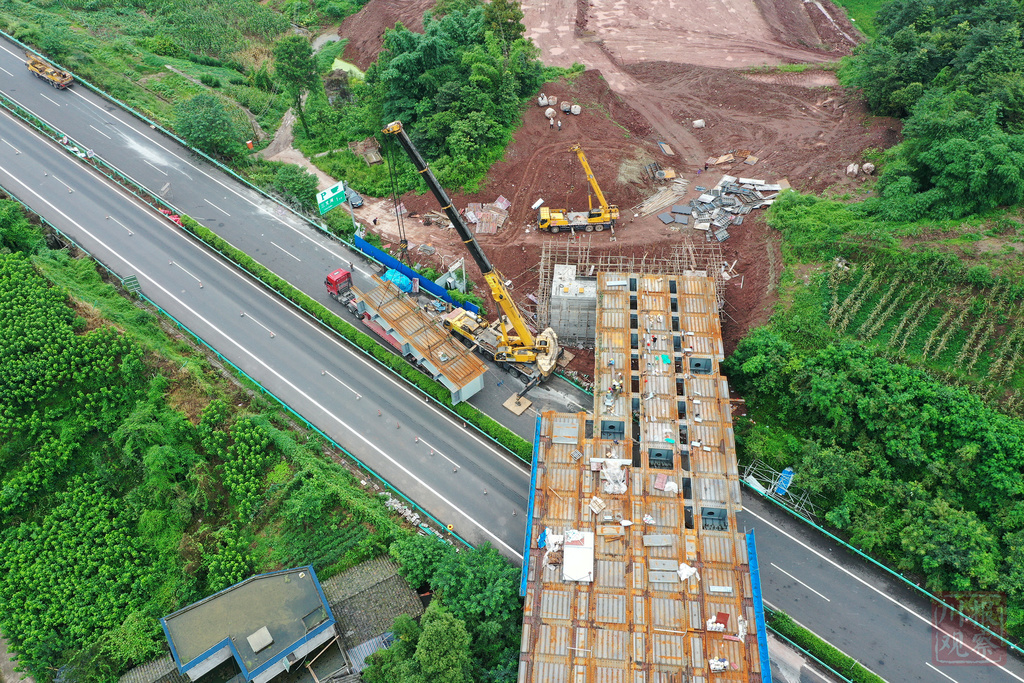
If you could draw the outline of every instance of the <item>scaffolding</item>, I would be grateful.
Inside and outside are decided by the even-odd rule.
[[[713,277],[692,272],[697,250],[683,247],[668,267],[685,274],[664,274],[665,261],[627,257],[615,264],[577,249],[557,251],[583,255],[582,275],[595,277],[597,304],[593,408],[575,413],[541,412],[537,431],[528,510],[528,537],[520,586],[525,601],[518,681],[524,683],[572,682],[577,683],[767,683],[771,681],[759,581],[750,568],[756,564],[753,538],[744,531],[737,515],[743,508],[732,421],[732,403],[727,379],[719,373],[725,353],[720,328],[719,294]],[[713,255],[706,266],[722,267]]]
[[[615,250],[594,250],[590,238],[571,241],[548,240],[543,243],[540,261],[537,300],[537,322],[539,330],[551,326],[558,334],[561,343],[582,348],[594,348],[594,327],[590,316],[581,316],[583,309],[595,310],[588,296],[590,282],[596,282],[596,273],[601,272],[659,273],[668,276],[698,275],[710,277],[714,280],[718,309],[724,305],[722,269],[728,266],[723,260],[721,246],[716,242],[696,243],[685,240],[659,254],[645,253],[641,255]],[[571,282],[565,278],[568,272],[572,272]],[[571,271],[563,266],[572,266]]]

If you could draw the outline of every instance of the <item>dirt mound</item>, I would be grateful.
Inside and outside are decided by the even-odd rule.
[[[615,96],[597,72],[588,71],[576,78],[572,85],[561,83],[546,83],[541,89],[547,96],[580,104],[584,111],[578,116],[560,112],[553,128],[544,115],[545,108],[534,103],[525,109],[522,126],[515,132],[515,140],[507,149],[504,158],[492,167],[480,192],[470,195],[454,193],[453,200],[460,209],[470,202],[491,202],[501,194],[512,202],[506,227],[498,235],[510,234],[509,226],[516,226],[521,234],[536,221],[536,211],[529,207],[540,198],[550,207],[575,209],[588,207],[589,184],[577,158],[569,149],[575,142],[581,145],[608,201],[623,207],[629,207],[640,201],[646,189],[637,181],[630,182],[628,173],[623,177],[620,172],[624,162],[651,157],[657,147],[642,138],[650,135],[652,129],[643,118],[625,102]],[[409,193],[402,198],[408,210],[420,213],[437,210],[436,202],[431,195],[417,195]],[[559,119],[563,125],[560,132],[556,126]]]
[[[338,33],[340,37],[349,41],[343,54],[343,59],[354,64],[365,71],[376,58],[382,46],[384,32],[400,22],[408,29],[418,32],[423,32],[423,15],[436,4],[436,0],[370,0],[359,12],[345,20],[340,27]]]
[[[681,64],[658,63],[627,66],[624,70],[645,86],[645,90],[673,119],[685,122],[704,118],[707,127],[690,131],[698,144],[701,166],[704,159],[739,149],[750,149],[760,160],[754,167],[741,164],[719,170],[734,175],[762,178],[788,178],[795,188],[805,191],[819,191],[842,179],[847,164],[861,160],[865,148],[888,148],[899,139],[900,123],[897,119],[870,116],[860,98],[838,87],[807,87],[801,83],[812,84],[833,79],[831,72],[753,74]]]

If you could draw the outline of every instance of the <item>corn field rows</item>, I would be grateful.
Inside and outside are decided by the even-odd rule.
[[[890,348],[899,343],[898,350],[900,354],[904,353],[907,343],[930,310],[939,296],[938,290],[930,290],[927,296],[922,298],[907,308],[890,337],[888,344]]]
[[[1019,416],[1021,416],[1022,407],[1024,407],[1024,392],[1017,388],[1002,405],[1002,409],[1007,413]]]
[[[963,301],[957,302],[955,308],[952,301],[946,313],[928,337],[922,351],[922,358],[936,357],[940,355],[948,343],[950,337],[962,326],[970,309]],[[932,352],[932,345],[937,342],[937,346]]]
[[[985,314],[981,315],[970,331],[957,355],[953,367],[969,374],[976,363],[981,352],[987,345],[996,325],[996,318],[1003,309],[1006,303],[1006,297],[1009,290],[1005,283],[1001,282],[994,287],[990,294],[990,303],[986,309]]]
[[[882,284],[882,275],[874,276],[870,267],[865,267],[861,279],[841,305],[830,313],[830,326],[838,332],[843,333],[869,296]]]
[[[1024,326],[1018,325],[1005,337],[1004,342],[998,346],[995,358],[991,364],[985,379],[990,383],[986,395],[987,400],[997,397],[1002,387],[1010,382],[1021,366],[1021,361],[1024,354]]]
[[[906,286],[903,280],[896,280],[891,285],[888,291],[880,298],[866,320],[861,324],[856,336],[862,339],[871,339],[877,334],[891,317],[910,292],[916,288]]]
[[[979,316],[971,313],[980,309],[980,302],[971,290],[931,287],[912,280],[891,280],[885,269],[874,269],[869,265],[850,270],[835,267],[829,272],[827,284],[829,289],[828,324],[836,333],[847,333],[855,319],[864,321],[856,325],[855,337],[865,341],[877,339],[894,361],[903,357],[911,340],[918,339],[921,325],[931,325],[931,315],[936,306],[944,309],[940,319],[928,333],[920,352],[922,360],[934,362],[953,346],[957,351],[955,358],[936,369],[948,383],[974,387],[986,400],[999,402],[1003,411],[1024,413],[1024,390],[1017,389],[1007,394],[1024,364],[1024,303],[1013,305],[1010,300],[1012,293],[1008,281],[1002,281],[982,294],[987,305]],[[852,287],[840,302],[840,290],[845,283]],[[891,324],[891,333],[883,341],[879,335]],[[864,306],[873,299],[870,311]],[[910,347],[914,353],[919,342]]]
[[[841,267],[837,264],[833,264],[833,266],[829,273],[827,286],[830,292],[830,300],[828,309],[831,317],[832,312],[837,311],[839,307],[838,297],[839,289],[843,282],[850,278],[855,271],[848,267]],[[830,319],[830,327],[834,325],[834,320]]]

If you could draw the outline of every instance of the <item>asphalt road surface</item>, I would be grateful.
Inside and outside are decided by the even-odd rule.
[[[53,143],[41,140],[5,113],[0,116],[0,146],[5,147],[0,183],[123,277],[137,275],[143,293],[189,327],[220,352],[436,517],[455,525],[456,531],[472,543],[491,542],[512,560],[521,560],[529,474],[520,462],[430,404],[355,351],[185,235],[178,228],[128,196]]]
[[[406,494],[473,543],[491,542],[513,561],[521,561],[528,476],[522,465],[432,405],[270,294],[50,142],[3,113],[0,118],[0,183],[124,277],[138,275],[143,292]],[[935,649],[978,655],[980,648],[932,628],[931,605],[903,586],[888,579],[747,492],[739,523],[756,530],[766,599],[888,680],[949,682],[1024,681],[1024,666],[1011,656],[1003,665],[998,653],[982,652],[997,663],[969,666],[940,665]],[[346,261],[356,261],[357,282],[370,273],[358,257],[282,209],[80,86],[68,91],[49,90],[25,71],[18,49],[0,40],[0,86],[10,96],[177,206],[327,306],[337,306],[323,293],[323,275]],[[533,436],[534,416],[515,419],[498,405],[517,386],[510,376],[492,370],[488,387],[473,403],[528,438]],[[585,395],[557,384],[533,395],[538,409],[575,410],[591,402]],[[817,680],[805,671],[793,678],[785,670],[782,680]]]
[[[988,640],[977,641],[954,622],[940,621],[941,629],[935,629],[932,604],[917,592],[791,516],[749,489],[743,489],[744,511],[736,516],[741,529],[755,529],[764,602],[783,611],[891,683],[923,681],[950,683],[1024,682],[1024,664],[1016,657],[1007,657],[1002,649],[988,650]],[[943,664],[952,660],[983,662],[979,664]]]
[[[327,295],[323,282],[326,274],[351,262],[355,267],[354,280],[357,287],[370,287],[372,267],[359,252],[348,249],[277,203],[261,195],[121,109],[79,84],[63,92],[49,87],[26,70],[22,50],[0,38],[0,87],[12,99],[104,160],[243,251],[300,290],[352,322],[356,319]],[[534,405],[519,417],[501,407],[505,400],[523,388],[523,383],[489,363],[484,388],[468,402],[498,419],[527,440],[534,436],[536,416],[544,410],[574,411],[589,404],[589,397],[564,380],[555,377],[528,393]]]

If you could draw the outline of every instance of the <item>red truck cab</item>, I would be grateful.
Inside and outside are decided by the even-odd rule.
[[[350,271],[340,268],[328,274],[325,281],[325,285],[329,294],[336,300],[350,291],[352,284],[352,275]]]

